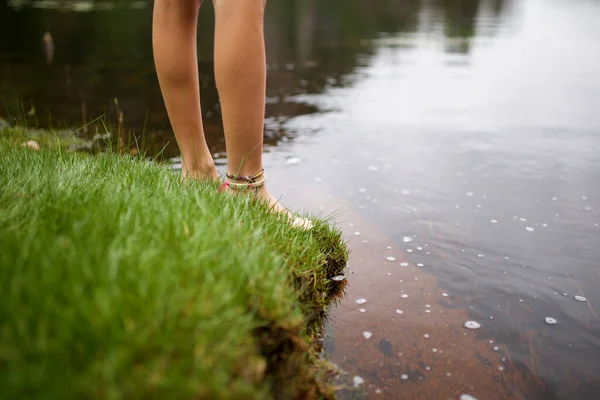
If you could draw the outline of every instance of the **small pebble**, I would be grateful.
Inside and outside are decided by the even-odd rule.
[[[358,387],[362,384],[364,383],[364,379],[359,376],[355,376],[353,379],[354,387]],[[461,400],[463,400],[462,398]]]
[[[549,317],[546,317],[545,320],[546,323],[550,325],[552,325],[557,324],[557,320],[553,318]]]
[[[588,300],[584,297],[579,295],[575,296],[574,295],[575,300],[582,302],[586,302]]]
[[[355,301],[357,302],[355,303],[360,304],[364,304],[368,301],[366,299],[362,298]]]
[[[469,321],[465,322],[464,326],[469,329],[479,329],[481,326],[482,325],[475,321]]]
[[[364,334],[362,335],[366,338],[364,339],[370,339],[372,337],[372,333],[367,331],[366,331],[362,333]]]

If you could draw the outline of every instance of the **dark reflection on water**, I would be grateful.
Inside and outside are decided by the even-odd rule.
[[[153,66],[151,47],[151,3],[143,1],[50,2],[1,0],[0,5],[0,92],[3,104],[0,108],[0,117],[32,126],[55,128],[81,126],[99,116],[105,116],[109,124],[116,124],[122,110],[126,130],[142,135],[156,151],[168,143],[167,154],[177,153],[160,94]],[[349,85],[356,77],[352,76],[357,67],[365,65],[375,48],[369,39],[402,33],[416,32],[420,25],[420,13],[427,3],[419,0],[394,1],[390,0],[353,0],[343,1],[290,0],[270,2],[267,12],[265,34],[268,45],[268,64],[269,68],[267,116],[267,144],[275,145],[281,140],[288,141],[291,134],[281,127],[289,117],[328,110],[290,96],[301,94],[319,94],[328,88]],[[214,28],[212,7],[208,2],[201,9],[199,28],[199,59],[203,109],[208,139],[215,153],[224,151],[217,94],[214,84],[212,64],[212,37]],[[443,24],[448,39],[447,50],[465,52],[474,30],[474,17],[480,0],[451,1],[436,0],[435,6],[438,10],[428,23],[432,25]],[[45,32],[52,34],[55,49],[52,63],[48,64],[42,42]],[[494,11],[500,14],[505,1],[496,1]]]
[[[511,388],[512,398],[551,399],[596,399],[600,390],[600,214],[600,52],[600,2],[588,0],[375,0],[293,0],[269,2],[265,33],[268,41],[267,140],[273,151],[265,159],[277,188],[289,195],[288,202],[315,212],[340,198],[349,215],[358,215],[393,240],[396,262],[423,263],[423,270],[434,275],[440,288],[452,295],[450,304],[484,325],[481,335],[505,344],[516,369],[523,372],[521,380],[505,378],[500,384]],[[155,150],[173,140],[156,81],[151,56],[150,7],[138,8],[145,3],[119,2],[121,9],[75,12],[24,7],[18,11],[0,1],[0,115],[42,126],[76,126],[104,112],[114,123],[117,97],[128,129],[141,133]],[[213,151],[222,154],[224,147],[210,57],[212,50],[212,8],[207,3],[201,12],[199,38],[202,95],[207,132]],[[334,341],[330,351],[362,343],[363,327],[342,324],[356,306],[353,298],[332,312]],[[368,266],[369,284],[349,276],[349,294],[376,300],[394,294],[377,292],[391,280],[376,258]],[[380,304],[376,315],[379,326],[368,327],[386,360],[403,337],[378,337],[378,329],[398,329],[389,322],[398,302]],[[351,374],[363,373],[369,390],[386,387],[378,372],[344,365]],[[47,64],[40,40],[50,30],[57,45],[53,64]],[[367,227],[347,227],[356,256],[366,244],[351,233]],[[342,341],[339,325],[352,332],[353,343]],[[557,318],[558,325],[546,325],[545,317]],[[169,145],[166,155],[177,155],[176,146]],[[417,235],[413,243],[403,243],[406,235]],[[584,295],[589,302],[577,302],[575,295]]]

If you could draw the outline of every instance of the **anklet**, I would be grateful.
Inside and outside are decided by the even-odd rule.
[[[266,183],[266,176],[264,173],[264,168],[259,172],[251,176],[247,176],[235,175],[226,173],[227,180],[220,186],[219,190],[221,191],[228,187],[238,190],[245,189],[255,189],[255,192]],[[242,180],[246,182],[231,182],[237,180]]]

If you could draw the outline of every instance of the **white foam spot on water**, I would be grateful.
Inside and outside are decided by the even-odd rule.
[[[425,313],[431,313],[431,311],[432,310],[429,309],[425,310]]]
[[[302,160],[298,157],[290,157],[286,159],[286,164],[289,165],[296,165],[300,163],[301,161]]]
[[[364,383],[364,379],[359,376],[354,376],[353,380],[354,386],[354,387],[358,387]]]
[[[470,197],[474,195],[474,193],[472,192],[466,192],[465,195]]]
[[[425,368],[427,371],[431,370],[431,367],[430,366],[426,366]]]
[[[362,243],[368,243],[368,240],[364,239],[363,241],[362,239]]]
[[[478,329],[482,326],[477,322],[475,321],[469,321],[465,322],[464,326],[469,329]]]
[[[410,264],[407,262],[402,262],[400,265],[404,267],[408,266]]]
[[[525,231],[532,232],[534,231],[534,228],[532,227],[527,226],[525,229],[527,230]]]
[[[413,241],[413,238],[409,237],[410,236],[405,236],[403,239],[403,241],[404,243],[408,243]]]
[[[432,352],[437,353],[438,351],[438,349],[437,348],[433,348],[432,351]]]
[[[442,293],[443,298],[444,297],[448,297],[449,296],[448,293]]]
[[[498,220],[494,219],[493,219],[489,221],[492,223],[495,224],[499,223],[498,222]]]
[[[393,248],[390,246],[385,247],[388,249],[389,249]]]
[[[452,375],[450,374],[452,373],[448,372],[447,371],[446,376],[450,377]]]
[[[519,218],[519,221],[524,222],[528,221],[527,220],[526,218]]]
[[[430,304],[426,304],[425,308],[426,307],[427,308],[431,308],[431,305]]]
[[[366,299],[362,298],[358,299],[356,301],[357,304],[364,304],[368,301]]]
[[[365,313],[366,311],[366,309],[362,308],[358,310],[360,311],[358,312]]]
[[[394,261],[396,260],[395,257],[391,256],[387,256],[389,257],[385,258],[389,261]]]
[[[484,258],[484,255],[482,254],[478,254],[478,258]]]
[[[366,338],[364,339],[370,339],[372,337],[372,333],[367,331],[366,331],[362,333],[364,334],[362,335]]]
[[[355,236],[359,236],[360,234],[361,233],[357,231],[355,232],[354,233]]]
[[[416,267],[421,267],[421,268],[425,266],[423,265],[425,264],[420,263],[416,264],[418,266]]]
[[[504,371],[504,367],[503,366],[499,366],[498,369],[498,370],[503,371]]]
[[[492,349],[497,352],[498,350],[499,352],[499,348],[500,347],[496,346]]]
[[[521,303],[523,303],[523,299],[519,299],[517,300]]]
[[[403,314],[403,311],[399,309],[397,309],[396,312],[398,314]]]
[[[578,296],[574,296],[575,300],[582,302],[586,302],[587,300],[584,296],[576,295]]]
[[[366,189],[364,188],[359,188],[358,191],[362,193],[366,192]]]
[[[406,374],[402,374],[401,377],[402,380],[408,380],[408,375]]]
[[[463,394],[460,396],[460,400],[476,400],[478,399],[468,394]]]
[[[419,246],[418,248],[417,246],[417,250],[422,251],[423,249],[423,248]]]
[[[429,338],[431,336],[428,334],[424,334],[425,339],[426,338]]]
[[[553,202],[554,201],[557,201],[559,199],[556,197],[552,197]]]
[[[376,389],[375,392],[377,394],[381,394],[382,392],[382,390],[380,389]]]
[[[408,294],[403,294],[402,293],[401,298],[405,299],[408,298]]]
[[[410,253],[414,252],[413,251],[412,249],[407,249],[406,251]]]
[[[495,318],[492,316],[490,316],[489,319],[492,320]]]
[[[400,192],[404,195],[408,195],[410,194],[410,190],[406,189],[404,189]]]
[[[370,171],[377,171],[380,169],[376,166],[369,166],[367,169]]]
[[[315,177],[314,180],[316,182],[322,182],[323,179],[320,177]]]
[[[546,316],[545,321],[547,324],[552,325],[557,324],[557,320],[551,317],[547,317]]]

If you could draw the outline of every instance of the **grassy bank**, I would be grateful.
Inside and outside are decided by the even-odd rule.
[[[214,185],[192,183],[183,185],[171,171],[152,162],[110,154],[88,155],[41,146],[40,152],[19,147],[21,143],[29,139],[27,131],[0,131],[0,376],[1,398],[70,399],[95,398],[127,399],[270,398],[312,398],[332,396],[327,384],[328,365],[319,360],[315,338],[319,333],[319,320],[331,294],[339,290],[329,278],[342,272],[348,254],[339,233],[320,220],[310,232],[290,228],[284,221],[251,201],[218,194]]]

